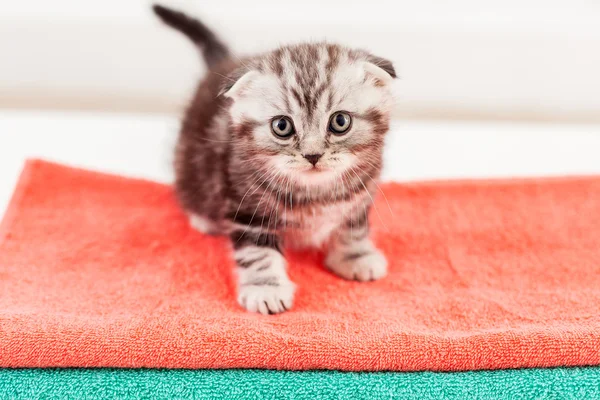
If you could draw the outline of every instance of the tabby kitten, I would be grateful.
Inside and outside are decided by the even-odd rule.
[[[288,278],[283,247],[316,248],[326,251],[325,264],[329,270],[345,279],[367,281],[385,277],[387,269],[387,259],[373,244],[368,235],[368,211],[375,195],[382,162],[382,149],[393,103],[390,84],[396,74],[391,63],[367,52],[324,43],[310,43],[285,46],[270,52],[241,59],[233,56],[225,45],[200,21],[156,4],[153,11],[168,25],[184,33],[202,50],[209,72],[200,84],[184,118],[176,150],[176,191],[181,204],[189,215],[192,226],[205,233],[229,235],[233,246],[238,280],[238,303],[248,311],[268,314],[284,312],[292,307],[296,285]]]

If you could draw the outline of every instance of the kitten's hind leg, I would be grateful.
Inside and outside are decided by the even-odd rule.
[[[238,301],[240,305],[250,312],[257,312],[263,314],[274,314],[286,311],[292,307],[295,290],[295,284],[289,280],[286,270],[287,263],[281,251],[278,238],[275,234],[255,232],[251,230],[246,231],[242,230],[235,231],[231,234],[238,278]]]

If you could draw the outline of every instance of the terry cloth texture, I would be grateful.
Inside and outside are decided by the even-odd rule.
[[[290,253],[290,276],[299,286],[293,311],[268,317],[246,312],[236,304],[232,264],[227,238],[206,236],[191,229],[175,200],[170,186],[34,161],[28,162],[0,232],[0,367],[106,367],[314,369],[369,371],[463,370],[535,367],[600,365],[600,178],[582,178],[512,181],[391,184],[383,186],[391,211],[381,195],[371,218],[374,237],[389,259],[390,274],[381,281],[366,283],[344,281],[324,269],[319,254]]]
[[[250,370],[195,370],[53,369],[0,369],[0,398],[16,400],[49,399],[121,399],[225,399],[229,400],[248,399],[398,399],[438,400],[451,399],[511,400],[528,399],[600,399],[600,367],[582,368],[530,369],[446,373],[440,372],[420,372],[416,373],[386,372],[290,371]]]

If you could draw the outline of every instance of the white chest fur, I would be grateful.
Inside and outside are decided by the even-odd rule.
[[[347,202],[340,202],[330,205],[308,207],[298,210],[294,210],[288,214],[288,220],[291,224],[290,229],[286,230],[285,240],[286,246],[294,248],[319,248],[326,244],[331,235],[343,224],[350,219],[354,219],[366,212],[366,207],[364,199],[360,198],[356,198]]]

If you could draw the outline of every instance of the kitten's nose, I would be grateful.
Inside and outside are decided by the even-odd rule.
[[[303,155],[314,167],[318,161],[323,154],[306,154],[308,155]]]

